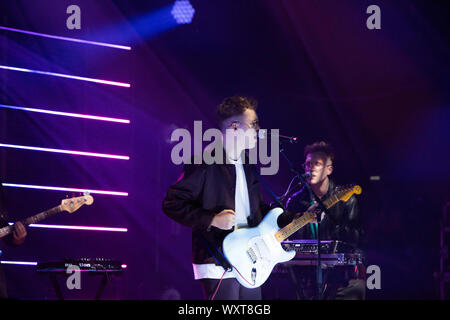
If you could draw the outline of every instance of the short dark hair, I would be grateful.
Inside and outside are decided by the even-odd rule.
[[[312,144],[306,146],[304,150],[304,154],[305,158],[308,154],[319,152],[324,153],[333,163],[335,159],[335,156],[334,151],[330,144],[327,143],[323,141],[319,141],[321,142],[315,142]]]
[[[217,108],[216,113],[216,119],[219,125],[222,125],[223,121],[233,116],[242,115],[247,109],[251,109],[256,111],[258,103],[256,99],[248,97],[237,95],[231,97],[225,98],[222,102]]]

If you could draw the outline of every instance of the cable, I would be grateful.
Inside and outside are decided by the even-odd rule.
[[[217,293],[222,281],[224,276],[226,275],[224,274],[228,271],[224,271],[224,272],[213,294],[214,295],[212,295],[210,300],[214,300],[215,297]]]
[[[206,242],[206,240],[201,234],[200,236],[203,243],[206,247],[208,251],[216,262],[221,266],[223,267],[225,271],[231,271],[232,269],[232,267],[228,260],[226,258],[218,248],[214,245],[213,246],[219,253],[222,256],[223,260],[222,262],[219,262],[217,258],[215,256],[211,251],[209,247]]]
[[[291,188],[291,186],[294,181],[297,177],[298,176],[294,176],[291,181],[285,193],[277,198],[285,200],[283,199],[288,195]]]
[[[245,281],[251,286],[253,286],[255,285],[251,283],[244,277],[242,275],[237,268],[230,263],[230,266],[237,271],[237,272],[241,277]],[[226,258],[220,250],[216,247],[214,248],[221,254],[224,259],[226,259]],[[227,269],[226,272],[228,271]]]
[[[226,272],[231,271],[224,267],[223,264],[220,263],[212,253],[205,241],[205,240],[202,235],[201,238],[201,239],[204,244],[211,255],[216,262],[224,268],[224,273],[216,289],[216,293],[224,276]],[[254,283],[249,282],[239,271],[238,269],[229,263],[229,262],[220,250],[215,246],[214,247],[216,250],[225,260],[231,267],[231,268],[236,270],[237,272],[241,277],[245,281],[251,286],[253,287],[254,285]],[[213,298],[215,295],[214,293]]]
[[[243,280],[244,278],[244,282],[245,280],[250,286],[254,286],[256,284],[252,283],[254,284],[251,283],[243,276],[242,275],[239,271],[238,269],[233,266],[233,269],[235,269],[239,275],[240,275]]]

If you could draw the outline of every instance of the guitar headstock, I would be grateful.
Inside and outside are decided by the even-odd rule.
[[[350,186],[345,186],[338,188],[335,192],[338,199],[345,202],[348,201],[353,194],[361,194],[362,190],[360,186],[358,185],[348,185]]]
[[[92,196],[91,196],[87,194],[86,195],[62,200],[61,207],[63,211],[68,211],[66,212],[72,213],[76,211],[82,206],[85,204],[87,205],[91,205],[94,201]]]

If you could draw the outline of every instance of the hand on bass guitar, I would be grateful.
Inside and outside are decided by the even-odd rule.
[[[13,244],[18,246],[19,245],[20,245],[24,242],[27,235],[27,232],[25,227],[22,222],[15,222],[13,226]]]

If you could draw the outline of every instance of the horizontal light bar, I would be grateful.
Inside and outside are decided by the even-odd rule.
[[[108,121],[113,122],[124,123],[129,124],[131,120],[115,118],[91,115],[72,113],[55,111],[51,110],[32,108],[15,106],[0,104],[0,107],[3,108],[26,111],[42,113],[56,115],[80,118],[95,120]]]
[[[43,33],[39,33],[25,30],[18,29],[7,27],[0,26],[0,29],[8,31],[16,32],[25,34],[32,35],[49,38],[74,42],[93,45],[101,46],[120,49],[127,50],[131,50],[131,48],[132,47],[119,45],[100,42],[84,40],[80,39],[65,37],[52,35]]]
[[[65,78],[85,81],[111,85],[123,87],[128,87],[132,86],[128,83],[124,83],[106,80],[91,78],[71,75],[51,72],[21,68],[8,66],[0,65],[0,69],[32,73],[60,77]]]
[[[29,227],[40,228],[58,229],[77,230],[82,230],[99,231],[120,232],[128,232],[128,229],[126,228],[104,227],[84,226],[58,225],[40,224],[39,224],[30,224]],[[11,225],[15,223],[9,223]]]
[[[36,266],[37,264],[37,262],[32,262],[16,261],[7,261],[1,260],[3,261],[0,261],[1,264],[19,265],[25,265]]]
[[[68,154],[77,155],[107,158],[125,160],[129,160],[129,156],[125,156],[108,154],[96,153],[79,151],[59,149],[47,148],[36,147],[28,146],[15,145],[9,144],[4,144],[0,143],[0,147],[18,149],[37,151],[51,152],[56,153]]]
[[[38,263],[37,262],[33,262],[17,261],[11,261],[1,260],[0,263],[1,264],[17,265],[32,266],[37,266]],[[121,267],[122,269],[126,269],[127,267],[127,265],[126,264],[122,264]],[[83,270],[83,269],[79,271],[91,271],[89,270]]]
[[[88,189],[70,188],[61,187],[45,186],[31,185],[19,184],[3,183],[2,185],[5,187],[27,188],[31,189],[50,190],[58,191],[75,192],[83,193],[88,192],[94,194],[114,195],[115,196],[128,196],[128,193],[124,192],[113,191],[97,190]]]

